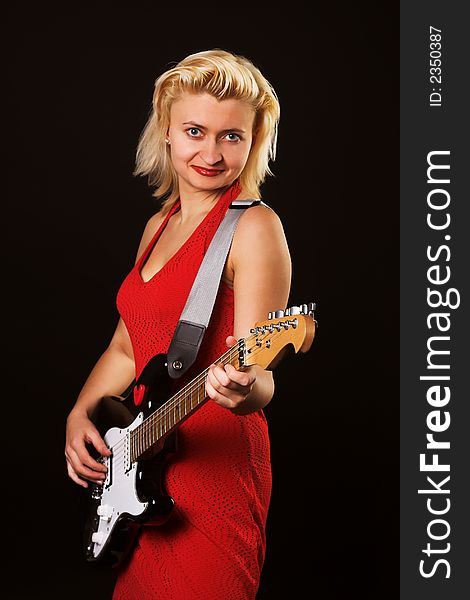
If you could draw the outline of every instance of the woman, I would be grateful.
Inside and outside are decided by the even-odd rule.
[[[123,282],[116,298],[120,319],[110,343],[91,372],[67,420],[66,455],[69,477],[80,486],[103,481],[105,468],[88,454],[86,442],[106,457],[110,453],[90,418],[101,397],[121,394],[155,354],[165,353],[208,245],[232,201],[260,197],[259,187],[269,170],[268,161],[274,158],[280,105],[270,84],[248,59],[219,49],[192,54],[156,79],[152,112],[138,144],[136,174],[147,175],[157,198],[166,197],[161,209],[147,222],[137,254],[136,264]],[[241,337],[246,337],[256,321],[265,320],[269,312],[286,306],[290,289],[291,263],[282,225],[274,211],[262,204],[246,209],[240,218],[225,266],[210,322],[195,363],[183,378],[184,382],[210,365],[205,389],[210,399],[178,429],[178,450],[166,466],[164,486],[176,504],[169,521],[163,526],[144,525],[129,561],[118,574],[114,599],[241,600],[255,598],[265,555],[265,527],[271,491],[271,473],[268,429],[263,410],[275,393],[272,372],[255,365],[238,372],[232,365],[211,364]]]

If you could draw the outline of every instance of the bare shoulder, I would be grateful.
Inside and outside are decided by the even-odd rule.
[[[164,217],[160,211],[150,217],[147,222],[144,229],[140,242],[138,249],[136,258],[136,262],[138,261],[141,255],[154,236],[158,229],[164,219]]]
[[[258,205],[245,210],[238,223],[234,237],[234,254],[232,258],[234,261],[243,254],[253,254],[253,250],[265,252],[274,252],[275,255],[288,253],[287,242],[283,226],[280,218],[274,210],[268,207],[262,205]]]
[[[255,322],[266,318],[268,312],[287,305],[291,285],[292,267],[289,250],[281,220],[274,210],[262,205],[258,205],[245,210],[238,223],[235,233],[232,248],[232,261],[226,277],[233,281],[234,303],[234,336],[238,338],[246,335]]]
[[[238,227],[256,227],[260,225],[266,225],[271,223],[272,225],[276,224],[282,228],[281,220],[275,211],[269,207],[261,204],[245,210],[239,221]]]

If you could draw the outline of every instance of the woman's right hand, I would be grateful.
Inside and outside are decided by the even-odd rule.
[[[65,453],[67,464],[68,475],[74,482],[86,488],[89,484],[84,480],[88,480],[94,483],[103,483],[106,476],[107,469],[104,465],[93,458],[89,453],[86,447],[86,443],[92,444],[97,451],[103,456],[110,456],[111,453],[95,426],[85,413],[76,410],[72,410],[67,419]]]

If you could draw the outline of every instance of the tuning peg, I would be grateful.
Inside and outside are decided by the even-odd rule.
[[[289,311],[289,316],[301,314],[301,310],[299,306],[293,306],[288,309]]]
[[[272,320],[274,318],[274,314],[273,312],[269,312],[268,315],[268,320]]]
[[[280,310],[282,309],[275,311],[275,318],[279,318],[284,317],[284,310]]]

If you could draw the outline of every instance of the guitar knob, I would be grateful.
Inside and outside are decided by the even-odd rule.
[[[97,532],[93,533],[91,538],[92,542],[96,543],[97,544],[102,545],[105,539],[105,535],[104,532]]]
[[[97,513],[100,518],[104,520],[109,522],[111,519],[114,510],[112,506],[106,505],[101,505],[97,507]]]

